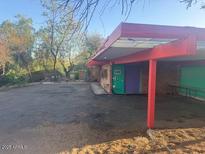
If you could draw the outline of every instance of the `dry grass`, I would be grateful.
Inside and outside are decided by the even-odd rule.
[[[159,151],[157,152],[163,151],[167,151],[164,149],[169,149],[171,152],[176,153],[205,153],[205,128],[188,128],[186,129],[178,129],[162,130],[154,131],[155,141],[156,141],[155,144],[157,146],[153,146],[152,149],[154,151]]]
[[[154,130],[152,133],[154,137],[155,138],[151,140],[149,137],[136,137],[125,139],[121,139],[94,145],[87,145],[83,147],[79,148],[74,148],[70,151],[61,152],[60,154],[105,154],[103,153],[115,154],[120,153],[124,154],[128,154],[135,153],[133,154],[150,153],[170,153],[170,152],[175,154],[190,153],[196,154],[199,153],[205,153],[205,128],[189,128],[187,129],[172,129],[158,130]]]

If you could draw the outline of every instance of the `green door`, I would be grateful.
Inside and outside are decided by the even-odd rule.
[[[112,65],[112,79],[113,93],[118,94],[123,94],[125,93],[124,82],[124,78],[125,70],[124,65],[118,64],[120,65]]]

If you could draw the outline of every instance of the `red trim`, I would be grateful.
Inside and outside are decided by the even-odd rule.
[[[85,65],[88,67],[90,67],[96,65],[103,65],[109,63],[105,61],[99,61],[93,60],[89,60],[87,64]]]
[[[147,117],[147,126],[148,128],[152,128],[154,127],[154,123],[155,109],[155,99],[156,83],[156,69],[157,61],[155,60],[150,60],[149,63],[149,74],[148,91],[148,100]]]
[[[196,53],[196,39],[193,37],[188,37],[188,38],[171,42],[172,43],[157,46],[154,48],[150,50],[146,51],[138,52],[135,54],[119,58],[113,61],[114,64],[121,64],[137,62],[150,60],[151,59],[159,59],[176,57],[180,56],[195,55]]]

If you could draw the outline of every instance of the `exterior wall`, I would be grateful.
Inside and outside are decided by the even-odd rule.
[[[156,91],[157,95],[164,95],[170,93],[169,83],[170,84],[179,84],[180,74],[179,70],[180,70],[179,64],[175,62],[158,62],[157,67],[157,76]],[[138,67],[140,70],[140,86],[139,93],[142,94],[147,94],[148,92],[148,77],[149,67],[148,62],[143,62],[136,65],[136,69]],[[113,80],[109,77],[111,77],[110,72],[111,74],[111,66],[109,65],[105,65],[102,67],[102,71],[103,69],[107,69],[108,73],[108,78],[102,78],[101,76],[101,85],[106,91],[110,93],[111,91],[111,80]],[[102,77],[102,73],[101,71],[101,75]],[[125,84],[126,86],[126,83]]]
[[[105,92],[112,93],[111,88],[112,90],[111,86],[112,88],[112,81],[111,83],[112,79],[112,75],[111,72],[112,74],[111,67],[112,69],[111,65],[110,65],[106,64],[108,65],[103,65],[101,69],[101,73],[99,74],[101,74],[100,83],[102,87],[107,91]]]
[[[143,94],[147,94],[148,92],[148,77],[149,67],[147,62],[145,62],[141,64],[140,81],[141,79],[140,88],[140,92]]]
[[[157,67],[157,71],[156,88],[156,94],[159,95],[164,95],[169,93],[170,91],[169,84],[179,84],[180,73],[179,72],[180,67],[179,67],[178,63],[174,62],[158,62]],[[143,62],[141,69],[141,93],[147,94],[148,90],[148,77],[149,67],[148,62],[144,63]]]
[[[180,75],[180,65],[179,65],[175,62],[159,62],[157,66],[157,77],[156,90],[157,94],[166,94],[170,93],[170,88],[169,86],[170,84],[179,85]]]
[[[158,61],[157,65],[157,69],[156,90],[156,94],[159,95],[165,95],[170,93],[171,91],[169,85],[173,84],[174,85],[179,85],[183,86],[184,85],[201,89],[205,89],[204,81],[205,75],[205,61],[174,61]],[[101,67],[101,71],[96,71],[99,76],[100,73],[100,80],[99,80],[101,85],[108,93],[112,93],[112,66],[107,64]],[[139,93],[143,94],[147,94],[148,92],[148,78],[149,66],[148,62],[141,62],[143,63],[139,63],[140,73],[140,89]],[[182,73],[186,73],[188,71],[189,75],[182,78],[181,77],[182,70],[184,70],[184,68],[191,68]],[[197,97],[201,98],[205,98],[205,93],[201,94],[199,93]],[[102,72],[107,72],[105,77],[105,73]],[[196,78],[200,78],[198,79],[196,81]],[[194,95],[196,95],[195,92]]]
[[[157,67],[157,71],[156,90],[156,94],[159,95],[165,95],[171,92],[169,85],[170,84],[178,85],[184,87],[188,87],[196,89],[199,89],[197,90],[199,91],[190,93],[189,95],[196,98],[204,99],[205,97],[205,92],[204,94],[205,88],[205,81],[204,83],[205,75],[205,61],[186,61],[182,62],[178,61],[179,62],[158,62]],[[148,73],[149,69],[148,62],[147,63],[143,63],[141,67],[141,93],[147,94],[148,90]],[[183,90],[179,92],[182,94],[185,93]]]
[[[140,69],[141,69],[139,64],[126,64],[125,67],[125,93],[128,94],[139,94],[140,92]]]

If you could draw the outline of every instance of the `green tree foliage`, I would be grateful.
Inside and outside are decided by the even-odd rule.
[[[100,34],[96,34],[98,33],[90,35],[89,34],[86,38],[85,43],[85,50],[89,53],[89,57],[87,58],[90,58],[93,54],[100,46],[102,43],[103,39]]]
[[[10,21],[6,21],[1,24],[0,30],[1,36],[1,40],[4,42],[12,59],[13,65],[17,65],[22,68],[26,69],[28,74],[31,80],[31,70],[32,56],[32,52],[33,46],[35,39],[34,34],[34,30],[32,26],[32,19],[26,18],[20,15],[18,15],[14,18],[16,18],[16,21],[12,22]]]
[[[52,56],[49,50],[49,40],[47,30],[45,28],[41,28],[36,34],[36,39],[34,47],[35,47],[34,50],[35,64],[34,64],[37,71],[42,70],[46,71],[47,72],[52,69],[53,69],[53,65]]]
[[[0,75],[5,75],[6,64],[10,62],[10,54],[6,43],[2,40],[0,43],[0,66],[1,74]]]
[[[74,60],[76,64],[83,65],[85,65],[87,62],[90,57],[91,59],[91,57],[98,49],[103,42],[103,37],[102,39],[101,35],[96,33],[97,34],[88,34],[85,38],[84,42],[84,46],[83,51],[78,54],[75,58]]]
[[[80,53],[78,52],[82,51],[83,41],[82,39],[84,38],[83,36],[79,34],[80,35],[74,35],[73,34],[72,39],[65,41],[62,46],[61,51],[59,55],[59,61],[63,69],[64,73],[67,78],[69,78],[70,74],[70,73],[73,69],[76,64],[75,59],[75,57]]]

